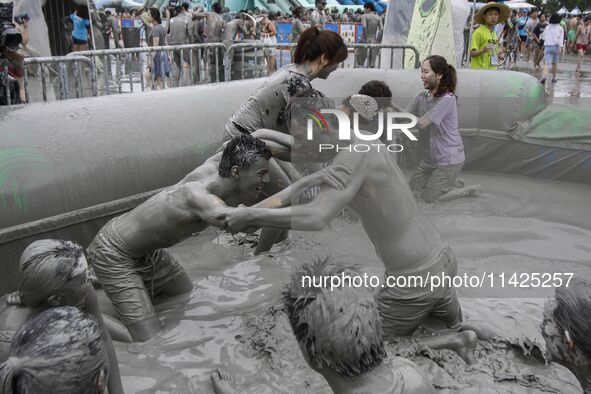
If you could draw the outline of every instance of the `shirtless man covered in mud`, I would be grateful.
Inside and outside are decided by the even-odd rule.
[[[377,303],[371,289],[363,287],[358,288],[344,285],[333,288],[329,286],[311,287],[302,286],[303,278],[348,275],[363,275],[356,267],[331,259],[325,259],[310,263],[306,263],[297,268],[283,294],[284,308],[304,359],[313,370],[322,375],[334,393],[343,394],[371,393],[390,394],[435,394],[433,386],[418,366],[411,361],[401,357],[388,358],[384,347],[383,336]],[[216,394],[233,394],[247,391],[255,381],[244,384],[237,384],[228,372],[221,367],[212,371],[210,376]]]
[[[383,149],[362,153],[342,149],[334,156],[336,150],[318,152],[320,144],[330,144],[344,146],[349,141],[337,140],[337,128],[333,125],[321,132],[315,130],[312,140],[307,140],[307,114],[325,108],[335,108],[325,99],[311,99],[304,103],[291,105],[291,135],[281,134],[286,146],[292,146],[292,160],[300,156],[315,161],[327,161],[333,158],[333,164],[348,168],[352,173],[344,190],[336,190],[321,186],[317,197],[309,203],[280,209],[242,208],[228,213],[225,220],[228,228],[235,233],[246,229],[264,227],[310,231],[319,231],[326,227],[342,208],[349,207],[360,217],[363,226],[385,268],[385,276],[421,277],[424,287],[381,287],[378,297],[379,307],[386,339],[411,335],[429,316],[444,322],[454,332],[450,334],[420,339],[423,344],[434,349],[447,348],[455,350],[466,362],[473,363],[476,334],[472,331],[457,332],[463,321],[461,308],[454,287],[437,287],[431,292],[428,277],[444,274],[453,277],[457,271],[457,263],[454,253],[431,222],[423,215],[416,204],[406,178],[396,163],[395,156]],[[358,142],[353,133],[352,145]],[[333,117],[327,116],[329,124]]]
[[[166,249],[211,225],[220,226],[226,209],[239,203],[251,204],[257,200],[265,184],[269,182],[269,160],[273,154],[268,145],[258,138],[245,134],[232,139],[221,152],[212,157],[177,184],[155,195],[131,211],[113,219],[104,226],[95,237],[88,250],[88,256],[99,281],[134,341],[147,341],[161,329],[152,302],[153,297],[159,294],[175,295],[190,291],[193,285],[185,271]],[[302,179],[283,191],[274,204],[261,206],[281,206],[280,201],[289,201],[292,196],[325,181],[338,188],[343,188],[345,182],[339,182],[339,175],[329,169]]]

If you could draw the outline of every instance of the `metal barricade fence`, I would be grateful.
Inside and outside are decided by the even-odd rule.
[[[83,97],[83,80],[81,64],[85,64],[90,71],[90,81],[89,83],[92,96],[98,96],[97,85],[97,75],[95,63],[86,57],[74,55],[63,57],[47,57],[25,58],[25,64],[24,83],[25,87],[26,101],[30,103],[30,75],[29,66],[35,65],[39,66],[38,70],[41,78],[41,88],[43,101],[48,102],[48,84],[47,79],[51,71],[56,71],[50,69],[48,65],[57,65],[59,100],[70,99],[70,92],[69,73],[67,67],[68,64],[72,64],[74,72],[74,80],[75,98],[79,98]]]
[[[169,57],[157,56],[161,63],[157,66],[166,73],[166,68],[170,66],[169,72],[175,71],[176,75],[165,78],[172,80],[174,86],[179,86],[181,78],[187,78],[186,73],[189,72],[189,80],[191,85],[207,82],[220,82],[224,80],[224,69],[223,60],[226,47],[221,43],[206,43],[204,44],[191,44],[167,46],[80,51],[76,55],[87,56],[97,64],[104,83],[103,92],[108,95],[112,93],[124,93],[123,86],[128,86],[130,94],[134,92],[134,84],[139,83],[140,91],[145,91],[147,82],[144,73],[151,61],[148,57],[153,54],[164,53]],[[151,64],[151,72],[155,71],[156,65]],[[177,65],[174,71],[172,65]],[[209,77],[205,74],[209,70]]]
[[[175,73],[172,77],[172,86],[180,86],[182,78],[191,85],[267,76],[267,60],[274,60],[270,57],[275,56],[276,66],[280,67],[291,62],[291,50],[296,44],[237,43],[228,47],[221,43],[205,43],[168,46],[97,50],[76,52],[63,57],[25,58],[26,67],[24,79],[27,102],[30,102],[29,65],[39,65],[43,97],[43,101],[48,101],[47,88],[47,80],[50,70],[59,76],[59,100],[70,98],[70,80],[68,74],[67,64],[73,64],[75,98],[83,96],[81,63],[87,65],[90,70],[90,85],[91,95],[122,93],[146,90],[146,80],[144,72],[150,63],[151,54],[166,53],[166,58],[158,55],[160,69],[167,69],[167,62],[170,67],[167,71],[172,71],[172,63],[176,66]],[[361,51],[370,52],[369,62],[377,62],[378,68],[382,63],[383,58],[391,60],[385,63],[386,68],[395,68],[394,50],[402,50],[401,64],[404,68],[408,50],[414,54],[414,68],[420,68],[419,55],[416,47],[404,45],[376,44],[348,44],[349,50],[355,53],[339,66],[342,68],[348,67],[357,68],[364,65],[359,63]],[[57,65],[57,71],[52,69],[49,65]],[[123,86],[129,87],[124,92]],[[155,65],[151,64],[153,72]],[[8,92],[7,85],[3,87]]]
[[[284,44],[242,43],[237,43],[230,46],[227,51],[225,56],[226,74],[225,79],[228,81],[237,79],[254,78],[269,75],[265,72],[267,57],[280,57],[276,60],[279,68],[291,61],[291,53],[285,52],[296,46],[296,43]],[[359,52],[366,51],[369,59],[368,65],[371,65],[372,61],[380,67],[383,57],[389,57],[389,68],[394,68],[394,50],[401,50],[401,68],[404,68],[407,57],[407,51],[411,51],[414,56],[414,68],[420,68],[419,53],[415,46],[403,45],[358,43],[360,44],[348,44],[347,47],[354,52],[354,57],[349,56],[349,62],[342,62],[339,67],[344,68],[348,67],[357,68],[364,67],[364,64],[358,64],[360,59]],[[270,54],[265,52],[272,48],[276,50]],[[390,54],[383,54],[384,50],[388,50]],[[349,63],[352,57],[353,63]],[[288,57],[289,61],[284,59]]]

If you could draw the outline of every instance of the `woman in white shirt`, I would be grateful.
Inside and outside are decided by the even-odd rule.
[[[560,24],[562,18],[559,14],[555,13],[550,17],[549,24],[543,32],[544,46],[544,59],[545,63],[540,83],[544,84],[547,78],[548,69],[548,65],[552,63],[552,83],[556,83],[556,77],[559,54],[564,42],[564,30]]]

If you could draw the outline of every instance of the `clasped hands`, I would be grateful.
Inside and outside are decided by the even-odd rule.
[[[334,165],[322,169],[314,173],[302,178],[289,187],[294,187],[301,188],[301,192],[307,189],[325,184],[337,190],[344,190],[348,184],[348,180],[347,176],[351,176],[351,170],[347,167],[343,165]],[[220,228],[234,234],[239,232],[252,233],[258,230],[262,226],[254,225],[254,219],[253,212],[250,207],[240,204],[237,208],[226,208],[217,218],[221,223]]]

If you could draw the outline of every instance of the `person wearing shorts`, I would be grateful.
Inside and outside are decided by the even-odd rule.
[[[276,29],[275,24],[273,21],[275,18],[274,13],[267,14],[263,13],[263,19],[261,22],[261,40],[263,44],[277,45]],[[275,54],[277,47],[268,47],[264,48],[264,52],[267,63],[268,75],[270,75],[276,71],[276,61]]]
[[[176,295],[192,290],[192,283],[185,271],[166,249],[212,225],[221,226],[219,216],[222,210],[229,209],[223,199],[232,198],[246,204],[255,202],[268,180],[268,162],[272,155],[265,142],[249,135],[242,135],[229,141],[223,152],[219,152],[189,174],[180,182],[163,190],[130,211],[113,219],[101,228],[88,248],[88,259],[94,270],[98,280],[134,341],[147,341],[161,329],[151,300],[159,294]]]
[[[432,317],[445,323],[449,329],[458,329],[463,323],[462,310],[453,286],[444,286],[434,287],[432,292],[429,276],[438,276],[445,275],[453,278],[457,273],[457,259],[447,243],[442,249],[436,249],[426,258],[411,270],[394,272],[386,271],[384,280],[387,286],[381,288],[378,295],[378,304],[385,338],[390,339],[399,337],[410,336],[428,317]],[[393,286],[387,282],[396,278],[398,285],[406,280],[407,286]]]
[[[152,302],[155,297],[162,294],[178,294],[177,286],[181,282],[186,283],[190,281],[184,269],[166,249],[156,249],[148,252],[135,250],[127,245],[116,229],[126,219],[125,215],[116,218],[107,223],[96,236],[88,250],[88,256],[99,282],[111,301],[122,323],[128,328],[147,320],[157,318]]]
[[[576,42],[575,44],[578,55],[576,72],[579,72],[581,68],[581,64],[583,56],[585,55],[588,49],[589,42],[591,34],[591,18],[587,16],[584,20],[584,22],[579,25],[577,29]]]
[[[74,13],[69,16],[69,20],[73,25],[72,37],[73,41],[73,51],[83,51],[88,49],[88,30],[90,26],[88,7],[85,5],[79,5]]]
[[[560,51],[564,44],[564,30],[560,24],[561,18],[560,14],[555,13],[550,17],[549,24],[544,31],[544,58],[545,64],[540,82],[544,84],[547,78],[548,70],[548,65],[552,64],[552,83],[556,83],[556,74]]]

